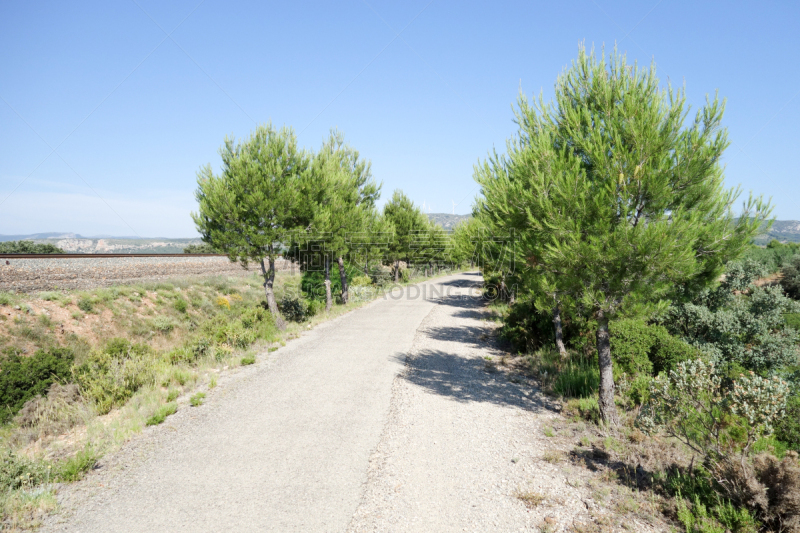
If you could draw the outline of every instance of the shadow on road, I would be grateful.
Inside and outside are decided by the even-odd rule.
[[[408,381],[432,393],[449,397],[460,402],[490,402],[496,404],[516,407],[530,411],[541,412],[546,409],[539,396],[532,388],[523,382],[515,383],[504,373],[497,370],[493,363],[475,358],[469,359],[437,350],[424,350],[415,355],[409,362],[409,371],[403,377]]]

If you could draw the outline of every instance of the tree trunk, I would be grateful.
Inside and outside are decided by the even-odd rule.
[[[566,351],[563,339],[562,323],[561,316],[561,312],[559,303],[556,303],[553,309],[553,322],[555,333],[555,338],[556,344],[558,351],[562,358],[566,356]]]
[[[399,268],[400,270],[399,263],[399,259],[395,261],[395,283],[399,283]]]
[[[264,285],[267,303],[275,324],[279,330],[283,330],[286,328],[286,324],[280,315],[274,294],[273,289],[275,274],[275,262],[273,257],[269,257],[269,270],[267,271],[263,258],[260,262],[262,273],[264,277]]]
[[[348,302],[349,297],[348,292],[348,288],[347,275],[345,269],[343,257],[339,256],[337,261],[342,289],[341,295],[343,304],[349,303]]]
[[[325,279],[324,283],[326,292],[326,312],[330,311],[332,307],[331,280],[330,282],[330,268],[329,259],[326,254],[324,261],[325,261]]]
[[[614,400],[614,390],[613,365],[611,355],[610,339],[608,327],[608,319],[602,311],[598,315],[598,326],[596,334],[596,341],[600,374],[600,387],[598,400],[600,413],[602,419],[605,424],[611,426],[619,426],[619,420],[617,411]]]

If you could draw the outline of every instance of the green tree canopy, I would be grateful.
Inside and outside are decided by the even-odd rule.
[[[345,143],[343,134],[334,129],[313,160],[308,177],[309,185],[304,189],[309,192],[307,206],[311,208],[309,227],[315,238],[323,237],[325,249],[325,279],[328,310],[332,303],[330,295],[330,266],[328,262],[329,255],[337,262],[342,289],[341,297],[344,304],[348,302],[348,285],[345,261],[352,250],[352,236],[363,232],[379,197],[381,185],[376,183],[372,176],[370,162],[360,157],[359,152]]]
[[[763,224],[771,209],[760,198],[747,200],[737,220],[730,211],[740,191],[724,189],[721,155],[728,145],[726,130],[720,125],[725,105],[716,98],[707,102],[688,125],[684,90],[661,89],[653,64],[648,70],[627,64],[625,57],[615,52],[608,61],[581,48],[577,61],[557,79],[554,102],[533,104],[521,95],[516,113],[519,132],[507,145],[507,156],[493,155],[476,169],[475,178],[482,187],[482,214],[492,220],[495,227],[518,230],[518,247],[531,276],[538,276],[536,285],[543,295],[564,294],[597,321],[596,339],[601,376],[600,401],[602,419],[611,424],[618,423],[613,397],[614,386],[607,320],[625,308],[657,304],[675,283],[702,286],[716,281],[727,261],[741,254]]]
[[[409,263],[419,238],[419,234],[426,232],[428,225],[428,220],[419,207],[414,204],[400,189],[394,191],[392,198],[384,207],[384,216],[394,229],[394,237],[388,248],[388,256],[395,265],[395,282],[399,281],[399,261],[405,259]]]
[[[192,216],[203,241],[245,266],[250,262],[260,263],[267,302],[277,326],[283,330],[285,324],[280,316],[273,291],[278,243],[286,241],[296,228],[303,205],[302,182],[310,163],[309,154],[298,148],[294,131],[285,127],[277,130],[270,124],[260,126],[246,139],[238,142],[228,137],[220,150],[222,169],[219,175],[214,174],[209,164],[198,172],[198,187],[195,194],[200,210]],[[269,269],[264,265],[268,259]]]

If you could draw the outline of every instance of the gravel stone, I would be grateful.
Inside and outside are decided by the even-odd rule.
[[[248,269],[244,269],[237,263],[232,263],[225,257],[214,256],[196,257],[189,254],[185,257],[140,257],[100,258],[89,255],[85,258],[10,259],[0,264],[0,291],[33,292],[60,289],[86,289],[121,284],[129,284],[144,281],[158,281],[180,276],[223,275],[246,275],[260,270],[258,265],[250,265]],[[289,261],[277,260],[276,271],[290,271],[294,268]]]

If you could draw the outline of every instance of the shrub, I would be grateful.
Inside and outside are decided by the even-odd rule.
[[[10,305],[15,302],[14,296],[7,292],[0,292],[0,305]]]
[[[155,330],[161,333],[166,334],[171,332],[175,327],[175,322],[171,318],[161,315],[163,316],[158,316],[149,321],[149,325]]]
[[[598,423],[600,419],[599,405],[596,396],[584,398],[574,398],[567,401],[562,408],[562,414],[569,417],[584,419],[591,422]]]
[[[205,243],[199,244],[192,244],[188,245],[183,249],[183,253],[190,254],[214,254],[219,253],[211,244]]]
[[[623,372],[631,376],[636,376],[640,374],[651,375],[653,368],[649,355],[656,343],[658,336],[663,328],[656,326],[650,326],[641,320],[631,319],[624,319],[611,322],[609,328],[611,343],[611,348],[615,363],[614,370],[618,372]]]
[[[775,437],[786,444],[790,448],[796,451],[800,452],[800,394],[795,393],[788,399],[786,410],[786,415],[776,424]]]
[[[325,301],[326,296],[324,282],[324,272],[320,271],[306,271],[302,273],[301,284],[301,290],[306,299],[313,300],[318,300]],[[334,299],[341,294],[342,287],[338,270],[334,265],[330,273],[331,288],[331,292]],[[355,266],[346,264],[345,269],[348,281],[360,276],[364,272]]]
[[[49,475],[49,469],[45,463],[30,460],[23,456],[18,455],[8,449],[0,452],[0,487],[3,491],[31,487],[46,481]]]
[[[781,271],[781,285],[786,294],[790,297],[796,300],[800,300],[800,255],[796,255]]]
[[[228,309],[229,310],[231,309],[230,302],[226,297],[222,296],[218,296],[216,299],[216,305],[222,308]]]
[[[16,353],[9,354],[0,364],[2,368],[0,375],[0,422],[7,422],[19,411],[28,400],[45,393],[55,381],[66,381],[70,375],[70,370],[74,357],[73,351],[66,348],[54,348],[49,350],[39,350],[29,357],[22,356]]]
[[[74,378],[80,385],[85,394],[95,402],[98,410],[102,415],[115,407],[121,405],[143,386],[154,383],[159,361],[158,355],[147,344],[132,344],[124,339],[112,339],[104,350],[94,350],[89,353],[85,362],[73,369]]]
[[[715,462],[739,453],[747,454],[753,443],[762,435],[772,433],[774,425],[784,414],[789,388],[787,383],[777,378],[765,379],[751,373],[734,380],[730,388],[723,387],[723,378],[717,371],[714,364],[698,360],[681,363],[667,375],[661,374],[651,382],[650,392],[651,400],[639,417],[640,425],[650,431],[662,429],[669,435],[677,438],[710,461]]]
[[[784,315],[784,318],[787,326],[795,330],[800,331],[800,313],[788,313]]]
[[[8,254],[12,253],[27,254],[62,254],[66,252],[62,249],[57,247],[52,244],[38,244],[31,241],[22,240],[18,241],[10,241],[0,242],[0,253]]]
[[[754,463],[757,478],[767,489],[768,509],[765,513],[765,519],[773,525],[775,530],[794,532],[800,531],[800,465],[797,452],[789,452],[782,461],[772,456],[762,455],[755,458]]]
[[[151,426],[160,424],[164,422],[167,417],[177,412],[177,405],[175,402],[171,402],[159,407],[152,416],[147,419],[146,424],[147,426]]]
[[[246,356],[241,359],[240,363],[242,366],[251,365],[255,363],[256,361],[255,356]]]
[[[188,306],[186,301],[182,298],[177,298],[173,304],[173,306],[178,312],[182,313],[186,313],[187,309]]]
[[[82,311],[88,313],[93,310],[93,303],[91,299],[87,296],[82,296],[77,302],[77,307]]]
[[[350,286],[355,287],[361,287],[368,286],[372,285],[372,277],[365,275],[354,276],[350,283]]]
[[[280,302],[280,310],[283,316],[287,319],[296,322],[304,322],[309,316],[307,303],[300,298],[285,295]]]
[[[50,387],[46,396],[37,396],[27,401],[13,420],[20,426],[20,434],[27,434],[31,440],[47,435],[54,435],[61,434],[86,420],[91,413],[82,400],[78,385],[74,384],[62,385],[55,381]]]

